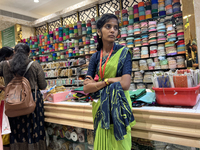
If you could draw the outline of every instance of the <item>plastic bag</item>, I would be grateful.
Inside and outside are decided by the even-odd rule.
[[[3,106],[2,105],[3,110],[2,119],[2,129],[1,132],[2,130],[1,135],[10,134],[11,132],[10,126],[8,118],[5,114],[5,108],[4,101],[1,102]]]

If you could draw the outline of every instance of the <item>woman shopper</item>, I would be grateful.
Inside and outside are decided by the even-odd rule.
[[[7,47],[2,47],[0,50],[0,62],[11,59],[14,53],[13,52],[13,48]],[[10,138],[10,134],[6,134],[8,135],[2,135],[3,145],[4,150],[9,150]],[[4,100],[4,91],[2,90],[0,90],[0,103],[1,105],[1,101]],[[0,77],[0,86],[4,88],[4,86],[5,86],[3,77]]]
[[[27,72],[24,77],[28,79],[29,80],[32,91],[33,98],[35,99],[35,87],[37,87],[37,94],[36,92],[37,99],[36,106],[35,110],[31,114],[22,116],[9,118],[10,125],[11,129],[10,140],[10,149],[13,150],[45,150],[46,148],[45,136],[44,125],[44,112],[43,101],[42,96],[39,90],[40,89],[45,89],[47,85],[45,79],[44,73],[42,68],[39,63],[35,62],[31,65],[31,66]],[[15,46],[13,59],[9,61],[9,65],[6,61],[0,63],[0,76],[4,76],[5,85],[9,85],[7,84],[13,79],[13,75],[23,76],[26,70],[27,66],[31,60],[29,60],[28,55],[29,57],[30,50],[29,46],[23,43],[20,43]]]
[[[131,127],[135,125],[135,121],[131,109],[132,107],[128,89],[129,89],[131,80],[132,62],[132,56],[131,51],[127,48],[120,45],[116,45],[114,42],[119,32],[119,28],[118,19],[115,15],[111,14],[104,14],[97,22],[97,33],[98,43],[97,52],[92,55],[88,69],[87,78],[84,82],[84,93],[93,93],[94,98],[98,98],[98,102],[93,102],[93,116],[95,136],[94,146],[94,150],[131,150]],[[95,83],[94,78],[97,73],[99,77],[99,81]]]

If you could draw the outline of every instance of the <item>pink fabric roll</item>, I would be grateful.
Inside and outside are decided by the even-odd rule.
[[[162,41],[161,40],[165,41],[167,39],[165,38],[159,38],[158,41]]]
[[[147,15],[151,14],[151,10],[146,10],[145,14]]]
[[[127,37],[127,34],[122,34],[121,37]]]
[[[59,37],[59,41],[63,41],[63,37]]]
[[[149,21],[149,25],[156,25],[157,24],[156,21]]]
[[[138,9],[134,9],[134,14],[140,13],[139,12],[139,10]]]
[[[156,29],[153,29],[149,30],[149,32],[156,31],[158,30]]]

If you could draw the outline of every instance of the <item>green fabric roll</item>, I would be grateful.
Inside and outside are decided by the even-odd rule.
[[[134,19],[134,15],[129,15],[129,19]]]
[[[159,12],[158,11],[158,9],[153,9],[152,12],[152,14],[155,13]]]
[[[146,93],[146,89],[139,89],[135,91],[129,91],[130,97],[132,102],[136,101],[137,99],[145,95]]]

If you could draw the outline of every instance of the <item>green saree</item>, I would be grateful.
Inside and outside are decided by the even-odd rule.
[[[129,91],[123,91],[120,83],[116,83],[115,85],[109,88],[110,87],[104,87],[107,89],[100,90],[99,99],[97,102],[93,102],[93,110],[92,110],[94,125],[95,133],[94,150],[130,150],[132,145],[131,140],[131,127],[133,127],[136,123],[133,116],[131,111],[132,105],[129,93]],[[118,76],[119,75],[119,71],[123,68],[123,59],[125,59],[128,52],[127,48],[121,48],[110,58],[107,64],[105,71],[104,78],[113,78]],[[108,104],[109,106],[108,111],[103,111]],[[110,124],[110,121],[113,117],[113,124]],[[108,102],[104,104],[105,100],[106,101]],[[99,81],[101,80],[99,77]],[[118,91],[122,90],[122,92]],[[105,95],[104,97],[101,95]],[[103,64],[102,69],[104,66]],[[109,117],[112,116],[112,118]],[[119,97],[117,96],[120,95]]]

